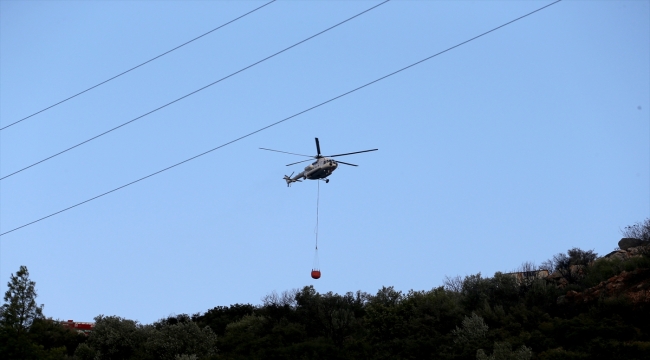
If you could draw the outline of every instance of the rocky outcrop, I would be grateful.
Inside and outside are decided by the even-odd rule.
[[[538,270],[518,272],[507,273],[504,275],[508,275],[514,278],[517,284],[520,285],[532,281],[536,279],[540,279],[547,278],[550,274],[549,270],[543,269]]]
[[[562,272],[557,270],[547,277],[546,276],[547,281],[554,283],[558,288],[562,289],[566,287],[569,283],[574,282],[580,278],[584,277],[585,265],[571,265],[568,270],[562,271]]]
[[[629,272],[624,271],[619,274],[608,279],[591,288],[581,291],[570,291],[557,299],[557,304],[564,304],[571,303],[575,304],[592,302],[604,298],[624,296],[631,300],[633,304],[637,305],[641,304],[650,305],[650,268],[640,268]],[[638,257],[650,254],[650,242],[628,238],[623,238],[619,243],[620,248],[599,259],[625,261]],[[545,279],[563,290],[568,285],[584,277],[586,267],[575,265],[563,272],[556,271]]]
[[[642,246],[650,245],[650,241],[646,241],[634,238],[622,238],[618,243],[619,248],[622,250],[627,250],[630,248]]]
[[[637,240],[643,244],[638,246],[632,247],[626,247],[624,248],[620,246],[622,241],[630,238],[623,238],[619,243],[620,249],[611,252],[603,257],[609,259],[627,260],[632,257],[640,256],[646,251],[650,251],[648,246],[642,241],[637,239],[631,239],[633,240]],[[623,243],[623,245],[629,245],[629,243]]]
[[[561,299],[557,300],[561,303],[569,302],[576,303],[588,303],[606,297],[612,297],[622,295],[630,299],[634,305],[645,304],[650,304],[650,269],[637,269],[630,272],[623,272],[604,281],[594,287],[585,290],[581,292],[574,291],[570,291]]]

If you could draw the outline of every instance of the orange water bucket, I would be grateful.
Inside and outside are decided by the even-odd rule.
[[[319,270],[312,270],[311,273],[311,277],[314,279],[319,279],[321,276],[321,271]]]

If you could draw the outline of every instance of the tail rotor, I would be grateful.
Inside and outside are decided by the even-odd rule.
[[[293,172],[288,176],[286,175],[282,178],[287,182],[287,186],[290,187],[290,184],[293,182],[301,182],[301,180],[295,179],[290,178],[293,176],[294,172]]]

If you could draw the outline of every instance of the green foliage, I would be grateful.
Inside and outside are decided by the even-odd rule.
[[[578,265],[587,266],[597,258],[597,254],[592,250],[585,251],[578,248],[574,248],[567,251],[569,258],[569,265]]]
[[[202,358],[216,354],[217,335],[208,327],[201,328],[195,323],[190,321],[188,316],[188,321],[177,322],[172,324],[170,321],[162,321],[157,323],[152,326],[142,328],[146,335],[146,340],[144,343],[144,347],[148,356],[154,359],[168,360],[174,360],[178,355],[197,356]]]
[[[29,279],[29,272],[26,266],[21,266],[15,276],[12,272],[8,285],[8,289],[5,293],[4,298],[5,302],[0,309],[0,324],[4,327],[11,327],[19,333],[25,333],[34,320],[43,317],[42,309],[44,305],[38,306],[36,303],[37,294],[35,288],[35,282]]]
[[[0,358],[5,359],[105,359],[159,359],[182,360],[235,359],[470,359],[485,360],[576,359],[650,359],[650,313],[647,302],[632,300],[624,294],[614,296],[602,291],[600,298],[576,301],[578,295],[569,291],[581,292],[625,271],[650,268],[650,256],[639,256],[628,259],[597,259],[594,252],[575,248],[553,257],[553,269],[560,270],[572,282],[559,286],[555,280],[530,276],[523,281],[512,274],[495,273],[491,278],[479,274],[445,279],[445,285],[428,291],[399,291],[392,287],[381,287],[374,296],[360,291],[342,294],[317,292],[313,286],[266,295],[262,305],[240,304],[216,307],[203,314],[170,316],[147,326],[116,316],[97,316],[94,330],[88,338],[63,327],[34,310],[36,315],[24,322],[28,327],[18,326],[19,321],[3,322],[0,331]],[[647,286],[647,271],[627,275],[626,286],[642,289]],[[21,267],[14,284],[23,284],[28,293],[34,286]],[[534,264],[525,263],[521,269],[535,269]],[[3,316],[3,321],[20,317]]]
[[[87,336],[67,327],[61,326],[60,321],[51,319],[40,318],[34,320],[29,330],[29,335],[32,341],[42,346],[46,350],[62,348],[65,350],[66,355],[72,356],[79,345],[87,340]]]
[[[63,360],[67,359],[66,352],[67,352],[66,347],[62,346],[43,351],[40,353],[39,358],[45,360]]]
[[[196,322],[201,326],[208,326],[219,336],[225,335],[227,325],[240,319],[244,316],[252,314],[256,308],[250,304],[234,304],[230,306],[218,306],[209,310],[202,315],[198,314],[193,316],[192,320]]]
[[[530,360],[533,355],[531,348],[529,348],[523,345],[517,350],[513,351],[510,342],[494,342],[494,350],[492,355],[487,356],[483,349],[479,349],[477,352],[476,359],[479,360]]]
[[[523,295],[524,302],[527,308],[531,308],[542,309],[546,311],[550,311],[556,307],[556,301],[559,296],[565,294],[555,285],[543,279],[536,279],[527,289],[527,290]]]
[[[451,351],[452,337],[451,332],[462,319],[464,312],[455,293],[446,291],[442,287],[427,291],[410,291],[401,302],[400,310],[405,321],[403,327],[403,336],[407,337],[404,352],[415,358],[421,358],[433,353],[443,354]]]
[[[95,318],[95,326],[88,339],[88,345],[96,351],[97,359],[128,359],[138,352],[145,340],[146,336],[140,324],[136,321],[126,319],[116,316],[108,316],[100,315]]]
[[[188,355],[185,354],[181,355],[177,355],[173,358],[176,360],[196,360],[199,358],[195,355]]]
[[[85,336],[76,333],[67,329],[48,319],[36,319],[27,333],[20,333],[16,330],[10,327],[2,327],[0,330],[0,358],[5,359],[66,359],[68,355],[72,355],[78,344],[85,340]]]
[[[101,315],[95,318],[95,327],[88,339],[87,344],[82,344],[75,350],[75,356],[81,359],[165,359],[174,360],[178,356],[206,358],[217,354],[217,335],[207,326],[202,328],[187,315],[183,314],[162,319],[151,325],[142,325],[135,321],[126,319],[116,316],[105,316]]]
[[[452,331],[455,343],[463,347],[467,346],[473,343],[478,343],[485,338],[489,328],[482,318],[474,313],[469,317],[465,317],[462,322],[462,327],[456,327],[456,329]]]
[[[417,359],[434,357],[438,359],[532,359],[534,354],[548,358],[621,358],[638,359],[650,356],[647,345],[650,338],[650,320],[643,309],[634,308],[623,299],[611,299],[584,305],[558,304],[557,299],[569,290],[581,291],[585,284],[575,283],[562,290],[546,279],[534,279],[519,283],[509,274],[496,273],[493,277],[484,277],[479,274],[448,279],[445,286],[427,291],[400,292],[392,287],[382,287],[374,296],[360,292],[341,295],[330,293],[319,294],[311,285],[294,292],[295,302],[284,296],[267,296],[263,306],[253,307],[226,326],[225,336],[220,338],[220,358],[235,359],[291,358],[338,359],[372,358],[377,359]],[[593,263],[594,252],[571,249],[566,256],[569,266]],[[229,308],[220,309],[221,314],[229,313]]]
[[[7,326],[3,326],[0,329],[0,357],[4,359],[38,359],[42,356],[43,347],[33,342],[25,332],[18,332],[15,328]]]
[[[510,275],[497,272],[488,282],[487,292],[488,290],[488,302],[493,305],[509,306],[513,306],[520,302],[520,291],[521,289],[517,282],[516,278]]]
[[[601,258],[595,261],[592,265],[585,269],[585,276],[583,281],[584,287],[592,287],[608,279],[625,271],[629,272],[641,268],[650,268],[650,257],[646,256],[639,256],[624,260],[617,258]]]
[[[228,349],[232,349],[244,354],[249,354],[259,348],[264,343],[259,340],[261,340],[263,331],[267,325],[268,321],[266,317],[254,315],[246,315],[238,321],[229,324],[226,329],[226,333],[223,340],[228,344]]]
[[[473,313],[468,317],[466,316],[462,321],[461,327],[457,327],[452,331],[453,341],[455,345],[455,351],[458,357],[468,359],[472,358],[478,349],[485,346],[488,343],[486,339],[489,327],[485,322],[483,318],[474,313]]]
[[[544,360],[577,360],[590,359],[588,354],[577,352],[564,350],[564,349],[560,347],[558,348],[550,349],[541,353],[539,356],[539,359]]]
[[[43,305],[39,306],[35,303],[37,295],[35,288],[35,282],[29,279],[29,272],[26,266],[21,266],[16,274],[11,273],[7,291],[4,296],[4,303],[0,309],[0,356],[4,359],[65,359],[67,350],[65,344],[76,346],[77,339],[74,334],[70,334],[60,327],[52,326],[50,320],[44,320],[42,311]]]
[[[87,344],[86,343],[82,343],[77,346],[77,347],[74,353],[74,357],[79,360],[91,360],[95,359],[96,353],[96,351]]]
[[[468,311],[473,311],[482,307],[488,299],[489,295],[490,282],[489,279],[483,278],[479,272],[478,274],[466,276],[462,283],[461,295],[462,303]]]
[[[597,259],[597,254],[592,250],[585,251],[578,248],[569,249],[566,254],[560,253],[555,255],[550,259],[542,263],[541,268],[559,272],[566,279],[571,283],[575,283],[576,281],[580,280],[582,276],[579,269],[584,269],[594,261]]]
[[[365,315],[364,306],[367,296],[366,294],[359,292],[355,295],[349,292],[344,295],[333,294],[329,292],[321,297],[318,312],[321,325],[324,331],[323,334],[335,344],[339,347],[343,346],[344,339],[358,330],[359,324],[358,318]]]

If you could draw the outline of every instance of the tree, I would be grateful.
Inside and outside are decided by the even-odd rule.
[[[100,315],[94,318],[95,322],[95,326],[87,341],[88,346],[96,352],[96,359],[128,359],[142,348],[146,339],[146,335],[142,330],[142,325],[136,321],[123,318],[116,316],[108,316]]]
[[[489,290],[491,286],[489,278],[483,278],[479,272],[478,274],[465,276],[461,289],[461,301],[466,310],[473,311],[483,307],[489,296]]]
[[[200,327],[209,326],[218,336],[222,336],[225,334],[227,325],[233,322],[239,321],[241,319],[246,315],[252,315],[256,307],[250,304],[234,304],[229,306],[218,306],[209,310],[202,315],[198,314],[192,316],[192,321],[197,322]]]
[[[60,321],[49,318],[41,318],[34,320],[28,331],[29,337],[31,341],[40,346],[46,351],[50,351],[59,348],[63,348],[68,355],[72,356],[80,343],[84,343],[87,339],[86,335],[66,326],[62,326]]]
[[[633,225],[627,226],[622,231],[623,236],[627,238],[633,238],[645,241],[650,241],[650,217],[642,222],[639,222]]]
[[[462,328],[458,327],[451,332],[454,337],[454,343],[459,344],[464,347],[470,344],[479,342],[482,339],[486,337],[489,327],[484,321],[483,318],[472,312],[471,317],[466,316],[462,322]]]
[[[49,354],[39,345],[33,342],[28,331],[35,320],[43,318],[42,309],[43,306],[38,306],[35,299],[37,295],[35,289],[35,282],[29,279],[29,272],[25,266],[21,266],[19,270],[16,274],[12,274],[8,283],[8,289],[3,297],[5,302],[0,309],[0,358],[7,359],[40,359],[48,357],[55,358],[54,354]],[[60,352],[60,348],[54,352]]]
[[[35,288],[35,282],[29,279],[29,273],[26,266],[21,266],[16,275],[12,274],[8,283],[8,289],[4,296],[5,303],[0,309],[0,321],[3,327],[8,327],[13,329],[20,334],[25,333],[29,328],[35,319],[43,318],[42,309],[44,305],[38,306],[36,303],[37,294]]]
[[[451,332],[456,349],[458,352],[455,358],[466,359],[474,358],[479,348],[483,348],[486,344],[486,340],[489,328],[482,317],[473,312],[470,317],[465,317],[462,322],[462,327],[456,327],[456,329]]]
[[[297,305],[296,296],[300,291],[299,289],[293,289],[291,290],[283,291],[280,295],[274,290],[273,292],[267,295],[262,298],[263,306],[267,307],[275,305],[280,307],[285,306],[294,307]]]
[[[596,260],[598,254],[591,250],[585,251],[578,248],[573,248],[567,251],[567,254],[559,253],[553,256],[553,258],[543,262],[541,267],[546,269],[558,271],[563,276],[570,282],[572,282],[580,278],[579,268],[584,267]]]
[[[167,360],[173,360],[179,357],[193,357],[205,358],[216,354],[217,350],[217,335],[207,326],[200,328],[198,324],[192,321],[189,316],[183,314],[179,316],[167,318],[153,324],[144,328],[147,333],[147,339],[144,344],[147,354],[156,359]]]
[[[512,351],[510,343],[506,342],[495,342],[493,355],[489,356],[485,353],[483,349],[479,349],[476,356],[477,360],[530,360],[533,354],[531,348],[527,347],[523,345],[516,351]]]

